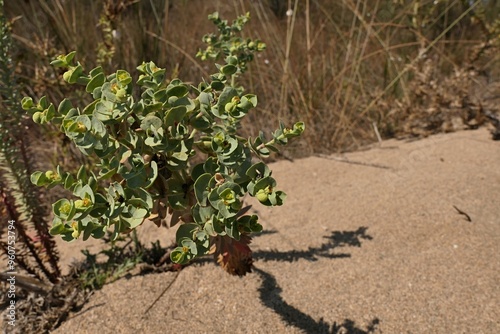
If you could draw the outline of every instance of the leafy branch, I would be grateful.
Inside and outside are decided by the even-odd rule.
[[[257,138],[244,138],[238,135],[242,119],[257,106],[257,96],[245,93],[244,88],[235,86],[236,78],[244,73],[255,52],[261,51],[266,47],[261,41],[243,40],[236,36],[248,19],[248,14],[237,18],[230,26],[215,13],[209,16],[219,29],[219,35],[207,35],[204,39],[208,46],[197,54],[203,59],[216,59],[224,55],[224,65],[216,65],[218,72],[196,86],[186,84],[179,79],[165,81],[166,70],[158,67],[152,62],[144,62],[136,68],[141,73],[136,80],[124,69],[107,75],[100,66],[86,73],[82,64],[74,61],[75,52],[60,56],[51,64],[64,70],[63,79],[70,84],[82,85],[95,101],[83,107],[75,106],[66,98],[56,106],[43,96],[37,103],[27,96],[22,100],[22,107],[30,113],[34,122],[41,124],[51,123],[56,125],[76,146],[83,154],[95,157],[99,161],[92,171],[82,166],[76,175],[66,172],[59,165],[56,170],[32,173],[31,180],[35,185],[48,187],[61,186],[73,193],[74,198],[62,198],[53,204],[54,217],[51,233],[69,241],[79,238],[102,238],[108,229],[113,229],[113,238],[129,232],[148,220],[160,225],[170,214],[170,226],[181,223],[177,233],[178,247],[171,252],[172,262],[183,264],[200,255],[211,253],[228,272],[241,275],[251,270],[250,233],[262,231],[257,216],[243,214],[243,199],[246,194],[256,197],[262,204],[270,206],[282,205],[286,196],[284,192],[277,190],[271,171],[263,161],[255,163],[251,159],[265,157],[304,131],[304,123],[300,122],[289,128],[282,123],[269,141],[262,132]],[[193,157],[201,155],[204,162],[193,165]]]

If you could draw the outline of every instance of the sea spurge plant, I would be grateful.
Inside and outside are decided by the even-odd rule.
[[[246,215],[247,208],[243,204],[245,195],[255,196],[263,205],[274,206],[283,204],[286,194],[276,189],[276,183],[268,166],[259,160],[304,131],[304,124],[300,122],[287,129],[282,123],[269,140],[262,133],[255,139],[242,137],[237,134],[242,119],[257,106],[257,97],[236,86],[236,77],[244,72],[254,53],[263,49],[263,43],[256,41],[244,41],[234,36],[248,19],[248,15],[238,18],[230,27],[215,14],[210,16],[219,29],[220,36],[210,35],[204,39],[208,44],[207,51],[199,53],[202,58],[216,59],[222,53],[225,57],[225,65],[217,65],[218,72],[197,86],[187,84],[178,79],[167,81],[165,69],[158,68],[152,61],[136,67],[140,74],[136,80],[124,69],[106,75],[100,66],[86,73],[82,65],[74,62],[75,52],[57,58],[52,64],[65,70],[62,78],[70,84],[81,84],[94,100],[86,106],[75,106],[66,98],[56,106],[44,97],[35,103],[30,97],[23,98],[22,105],[38,124],[50,123],[57,125],[82,153],[95,158],[98,162],[92,171],[82,166],[75,175],[58,166],[56,171],[36,172],[30,177],[34,184],[51,188],[58,185],[72,192],[74,197],[70,199],[63,198],[53,204],[54,218],[51,233],[69,241],[80,238],[102,238],[109,229],[115,238],[136,228],[146,221],[152,221],[159,226],[169,216],[171,226],[181,222],[177,232],[178,247],[171,252],[171,260],[182,265],[198,256],[211,253],[228,272],[241,275],[249,271],[252,261],[249,246],[251,233],[262,231],[256,215]],[[200,163],[193,165],[194,156]]]

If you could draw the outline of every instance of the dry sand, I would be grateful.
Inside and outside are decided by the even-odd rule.
[[[500,333],[500,142],[493,141],[485,128],[481,130],[434,136],[415,142],[387,141],[380,147],[344,155],[351,163],[339,161],[339,156],[307,158],[293,162],[283,161],[271,165],[280,188],[288,193],[287,203],[278,209],[255,206],[266,232],[254,238],[253,246],[255,261],[254,272],[242,278],[230,276],[211,262],[203,261],[176,273],[153,274],[124,278],[97,291],[79,313],[73,315],[54,333],[407,333]],[[157,238],[160,231],[165,245],[169,243],[173,233],[150,226],[143,227],[141,234],[150,240]],[[78,252],[74,243],[63,247],[64,261],[69,262]],[[173,284],[147,313],[148,308],[173,280]],[[470,223],[454,206],[471,216]]]

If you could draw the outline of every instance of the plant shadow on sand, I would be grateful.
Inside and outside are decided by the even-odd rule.
[[[260,298],[263,304],[277,313],[288,324],[309,333],[354,334],[362,334],[375,333],[380,320],[374,317],[364,330],[357,326],[353,320],[345,319],[340,325],[335,322],[331,325],[322,319],[317,321],[307,314],[292,306],[285,301],[281,295],[282,289],[278,284],[275,277],[269,273],[254,266],[254,271],[260,275],[263,280],[262,285],[259,289]],[[254,253],[254,257],[262,261],[283,261],[292,262],[302,259],[306,259],[310,261],[317,261],[317,257],[331,258],[343,258],[350,257],[350,253],[332,253],[333,250],[340,247],[361,247],[362,240],[372,240],[373,238],[366,233],[368,227],[361,227],[354,231],[333,231],[330,236],[324,237],[329,240],[318,247],[310,247],[305,251],[288,251],[284,252],[274,251],[258,251]]]
[[[259,251],[253,252],[253,257],[256,259],[267,262],[268,261],[281,261],[292,262],[301,259],[305,259],[311,261],[317,261],[317,257],[332,258],[346,258],[352,256],[348,253],[330,253],[335,250],[335,249],[348,246],[349,247],[361,247],[361,240],[372,240],[373,238],[366,233],[368,227],[360,227],[354,231],[333,231],[330,236],[323,237],[329,240],[318,247],[309,247],[308,250],[302,251],[298,251],[294,250],[282,252],[273,250],[269,251]]]

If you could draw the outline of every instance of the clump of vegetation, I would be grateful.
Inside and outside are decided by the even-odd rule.
[[[108,230],[113,229],[112,239],[129,232],[150,220],[160,226],[170,216],[170,227],[180,223],[177,233],[178,246],[170,254],[172,261],[182,265],[200,255],[213,254],[219,264],[232,274],[243,275],[251,269],[250,234],[262,230],[256,215],[247,215],[243,203],[246,194],[255,197],[263,204],[269,206],[283,205],[286,194],[279,190],[268,166],[262,161],[253,162],[252,158],[262,159],[304,131],[304,123],[299,122],[288,128],[282,123],[269,139],[261,132],[257,138],[244,138],[238,135],[242,120],[257,104],[257,96],[247,93],[238,83],[238,78],[245,72],[255,53],[263,50],[266,45],[258,40],[244,39],[238,36],[249,17],[249,13],[239,17],[230,24],[215,13],[209,17],[217,27],[219,34],[205,35],[204,40],[209,46],[197,54],[204,59],[223,59],[224,65],[217,65],[218,72],[196,86],[189,85],[176,78],[166,83],[166,71],[152,62],[142,63],[137,69],[141,73],[136,82],[141,91],[135,91],[132,75],[123,69],[107,75],[100,66],[86,73],[81,63],[74,62],[75,52],[56,58],[51,64],[65,70],[63,77],[67,83],[83,85],[94,101],[85,106],[74,106],[69,99],[62,100],[57,107],[45,97],[36,102],[30,97],[23,98],[22,107],[30,113],[34,122],[41,124],[54,123],[85,155],[97,158],[96,170],[90,170],[83,165],[75,175],[59,166],[55,170],[33,172],[30,179],[34,184],[50,188],[61,186],[72,192],[74,198],[61,198],[52,205],[54,217],[50,233],[69,241],[80,238],[102,238]],[[203,162],[194,165],[191,161],[200,161],[199,155],[204,155]]]
[[[177,271],[183,266],[172,263],[167,255],[176,246],[162,247],[159,240],[151,243],[150,247],[146,247],[138,238],[135,230],[131,234],[120,236],[114,240],[110,239],[111,233],[104,237],[105,247],[97,253],[93,253],[86,249],[82,250],[85,260],[80,262],[74,263],[71,267],[71,276],[75,278],[80,284],[79,288],[83,290],[97,290],[102,288],[106,284],[111,283],[127,275],[142,274],[148,272],[154,272]]]
[[[59,258],[55,243],[49,232],[46,210],[41,199],[41,191],[30,182],[30,175],[35,163],[30,140],[26,135],[26,124],[20,102],[19,87],[15,70],[15,65],[11,58],[12,46],[10,31],[10,25],[4,14],[4,3],[0,0],[0,168],[0,211],[2,218],[0,233],[0,247],[13,263],[9,270],[16,271],[20,268],[42,281],[56,282],[61,274],[58,264]],[[13,222],[7,231],[7,221]]]

